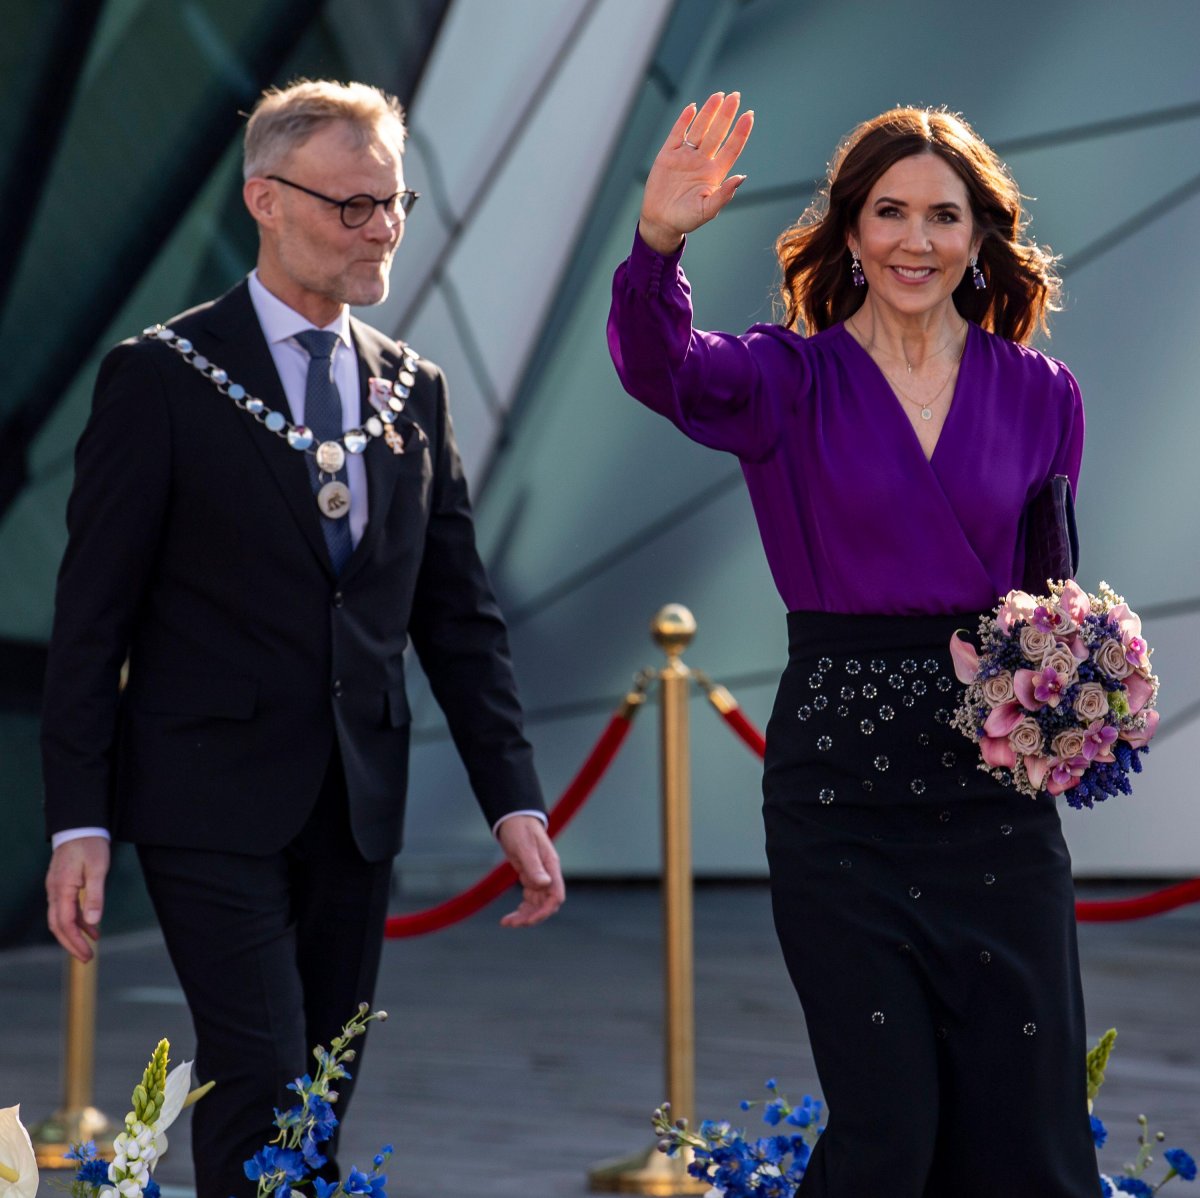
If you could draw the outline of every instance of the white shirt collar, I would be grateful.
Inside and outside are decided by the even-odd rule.
[[[288,341],[297,333],[318,327],[269,291],[259,278],[255,269],[248,277],[248,285],[251,301],[267,341],[272,344]],[[341,342],[348,347],[352,347],[348,307],[343,305],[337,318],[324,328],[337,334]]]

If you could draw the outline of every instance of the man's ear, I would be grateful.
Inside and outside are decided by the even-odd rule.
[[[278,189],[273,182],[260,176],[253,176],[245,181],[243,188],[243,198],[248,211],[261,228],[274,228],[279,218],[280,197]]]

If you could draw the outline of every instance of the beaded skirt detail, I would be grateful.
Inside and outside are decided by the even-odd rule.
[[[786,963],[802,1004],[830,1120],[798,1194],[805,1198],[1000,1196],[1029,1191],[1043,1198],[1084,1198],[1099,1190],[1084,1088],[1085,1029],[1077,957],[1070,862],[1053,798],[1030,800],[976,769],[978,751],[949,722],[959,691],[947,649],[954,629],[976,627],[977,615],[900,617],[797,612],[788,614],[789,658],[768,729],[764,781],[764,815],[775,921]]]

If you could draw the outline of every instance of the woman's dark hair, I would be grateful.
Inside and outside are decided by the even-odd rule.
[[[896,108],[858,126],[839,147],[829,167],[825,187],[798,222],[781,233],[775,247],[782,271],[781,294],[785,309],[785,325],[815,333],[846,319],[862,305],[865,289],[852,285],[847,239],[875,182],[897,161],[918,154],[935,153],[957,173],[966,187],[976,232],[982,236],[978,265],[986,280],[986,289],[976,290],[969,270],[952,295],[959,314],[984,328],[1021,344],[1029,341],[1038,327],[1046,331],[1046,313],[1057,310],[1061,283],[1054,272],[1055,256],[1026,238],[1021,194],[1004,164],[960,116],[941,109]]]

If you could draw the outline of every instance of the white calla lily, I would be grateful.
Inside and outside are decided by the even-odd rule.
[[[35,1198],[39,1185],[39,1173],[31,1140],[19,1117],[20,1109],[18,1105],[7,1108],[0,1108],[0,1198]]]

